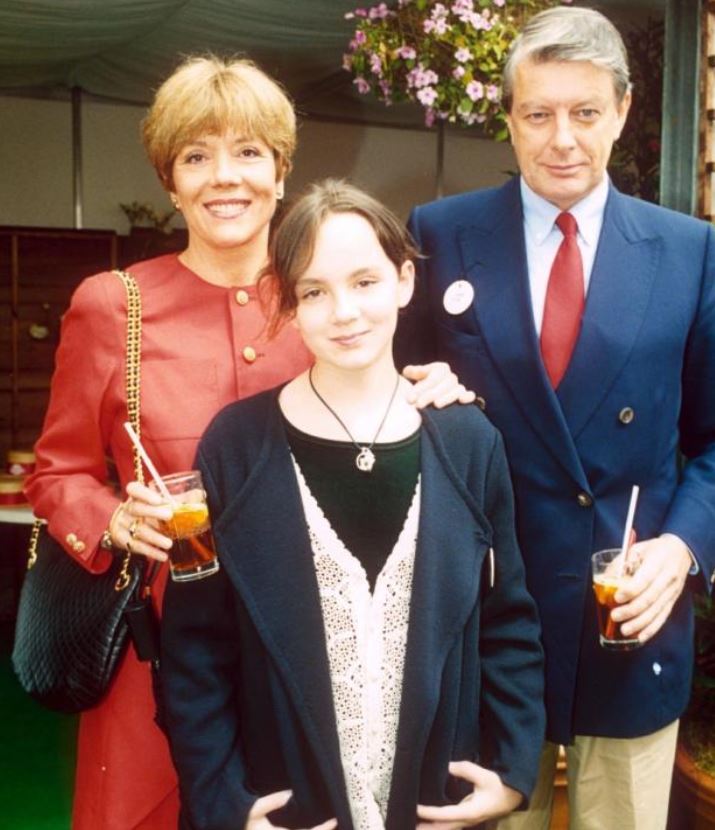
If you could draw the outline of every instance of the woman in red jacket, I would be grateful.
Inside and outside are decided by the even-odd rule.
[[[162,474],[191,468],[198,439],[213,415],[228,402],[255,394],[294,377],[309,366],[310,357],[293,327],[267,333],[265,304],[258,295],[255,281],[266,264],[269,226],[289,172],[295,144],[295,112],[282,90],[250,62],[197,58],[185,61],[159,90],[143,127],[144,144],[151,161],[188,228],[188,247],[182,252],[131,265],[142,295],[141,419],[144,444]],[[144,519],[158,513],[139,484],[129,484],[125,503],[108,484],[107,456],[114,461],[122,489],[133,479],[131,447],[122,425],[127,418],[124,384],[126,299],[122,284],[112,273],[101,273],[81,283],[65,316],[43,433],[36,447],[37,469],[25,488],[36,515],[48,520],[50,533],[91,572],[102,573],[109,565],[112,547],[164,561],[163,540]],[[175,830],[178,813],[177,783],[165,738],[155,724],[150,672],[130,647],[104,701],[81,717],[73,822],[75,830]],[[470,398],[442,366],[429,373],[413,369],[413,380],[427,376],[419,398]],[[160,568],[154,600],[160,608],[167,568]]]

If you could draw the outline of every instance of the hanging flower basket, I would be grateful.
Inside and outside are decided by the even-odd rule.
[[[402,101],[414,101],[425,109],[425,124],[430,127],[439,120],[464,126],[481,125],[484,132],[500,140],[507,138],[504,114],[500,106],[502,69],[510,45],[527,19],[543,9],[559,4],[558,0],[454,0],[445,3],[434,0],[401,0],[390,6],[383,2],[368,8],[357,8],[345,17],[355,21],[355,31],[344,59],[344,68],[355,74],[354,83],[361,94],[372,92],[387,105]]]

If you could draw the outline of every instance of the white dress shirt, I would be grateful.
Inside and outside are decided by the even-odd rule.
[[[562,210],[535,193],[521,177],[520,181],[523,209],[528,273],[533,313],[537,336],[540,336],[549,276],[557,252],[564,235],[554,222]],[[603,216],[609,188],[609,178],[605,177],[587,196],[570,208],[568,212],[572,214],[578,225],[577,241],[583,262],[584,289],[587,293],[603,221]]]

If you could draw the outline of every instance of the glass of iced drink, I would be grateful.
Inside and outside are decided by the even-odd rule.
[[[219,569],[211,527],[210,517],[200,471],[186,471],[162,477],[162,481],[172,500],[173,516],[169,521],[158,521],[158,530],[173,540],[173,544],[168,553],[171,576],[174,581],[187,581],[201,579],[214,573]],[[154,482],[150,482],[152,489],[159,490]]]
[[[601,646],[606,649],[620,651],[631,650],[641,646],[637,637],[623,637],[620,625],[611,618],[611,610],[616,607],[615,595],[619,588],[632,577],[638,565],[637,561],[628,561],[624,564],[621,548],[601,550],[592,555],[592,573],[599,628],[599,638]]]

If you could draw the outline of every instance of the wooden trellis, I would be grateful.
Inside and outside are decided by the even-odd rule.
[[[700,148],[698,170],[698,214],[709,221],[715,220],[715,2],[711,0],[703,6],[702,37],[702,46],[703,52],[701,86]]]

